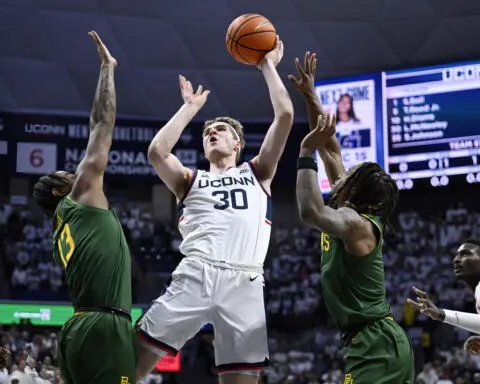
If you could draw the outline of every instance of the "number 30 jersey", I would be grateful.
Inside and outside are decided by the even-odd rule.
[[[222,174],[205,171],[194,171],[191,183],[186,195],[178,207],[178,217],[179,229],[183,238],[180,248],[181,253],[187,257],[197,257],[213,264],[223,265],[227,267],[261,273],[263,272],[263,265],[269,245],[272,219],[271,199],[259,182],[251,163],[245,163],[235,168],[231,168]]]
[[[82,205],[74,201],[68,196],[59,203],[54,215],[54,230],[53,239],[54,259],[64,268],[71,301],[75,308],[104,306],[124,309],[130,311],[132,303],[131,290],[131,259],[129,249],[120,223],[113,210],[106,210]]]

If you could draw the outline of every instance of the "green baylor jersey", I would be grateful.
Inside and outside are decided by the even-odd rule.
[[[112,209],[107,210],[81,205],[67,196],[58,205],[54,215],[54,226],[53,243],[55,260],[64,267],[71,300],[74,307],[97,307],[102,306],[118,308],[131,311],[132,300],[131,291],[131,257],[121,224]]]
[[[384,317],[390,314],[390,307],[386,299],[385,277],[382,253],[383,240],[380,240],[376,248],[369,254],[363,257],[357,257],[347,252],[342,241],[326,233],[322,233],[321,246],[322,250],[321,271],[322,276],[321,281],[324,300],[328,310],[336,325],[341,332],[347,332],[357,327]],[[373,223],[378,228],[381,237],[383,234],[383,227],[378,216],[362,215]]]

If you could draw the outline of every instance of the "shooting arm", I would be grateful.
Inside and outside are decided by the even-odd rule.
[[[443,322],[466,330],[480,335],[480,315],[476,314],[447,310],[443,310],[445,314],[445,318],[444,318]]]
[[[170,152],[178,141],[183,131],[199,110],[194,104],[184,104],[174,116],[170,119],[166,125],[159,130],[148,148],[148,157],[153,167],[160,178],[176,196],[178,200],[182,199],[188,187],[188,184],[191,176],[191,172],[188,168],[184,167],[177,157]]]
[[[108,161],[108,156],[112,141],[113,130],[115,125],[116,103],[116,97],[114,79],[114,71],[115,67],[114,63],[107,62],[103,62],[101,68],[91,114],[90,121],[90,133],[85,156],[77,168],[76,173],[77,177],[75,183],[72,193],[72,197],[81,203],[102,208],[109,208],[103,193],[103,177]]]
[[[273,63],[269,60],[265,60],[261,68],[267,84],[274,111],[274,120],[269,128],[262,145],[259,153],[252,161],[257,174],[262,181],[270,181],[273,179],[277,165],[284,150],[293,122],[293,106],[289,95]]]
[[[333,185],[340,176],[346,173],[343,163],[340,145],[335,135],[332,135],[325,144],[324,147],[319,148],[318,151],[324,165],[327,176],[331,185]],[[305,96],[308,111],[310,130],[314,129],[318,120],[318,116],[324,112],[316,94],[312,93]]]

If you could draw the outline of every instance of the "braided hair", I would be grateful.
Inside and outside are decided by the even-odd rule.
[[[42,209],[45,215],[53,217],[55,211],[58,204],[63,198],[65,196],[58,196],[53,193],[53,189],[70,189],[72,185],[72,181],[64,175],[59,174],[55,172],[52,172],[40,178],[38,182],[34,185],[33,192],[33,198]]]
[[[393,212],[399,196],[399,191],[395,182],[385,171],[385,170],[376,163],[370,162],[365,162],[358,166],[348,177],[344,184],[335,191],[331,197],[331,205],[336,207],[336,200],[345,188],[349,188],[348,193],[345,199],[345,205],[355,210],[360,214],[368,214],[380,217],[383,225],[390,227],[389,217]]]

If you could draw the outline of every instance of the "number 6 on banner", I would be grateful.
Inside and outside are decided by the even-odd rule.
[[[30,154],[30,156],[29,161],[31,166],[36,168],[41,167],[43,166],[44,162],[44,157],[43,150],[41,149],[33,149]]]
[[[53,143],[39,142],[18,142],[17,145],[17,154],[16,152],[17,162],[16,170],[18,173],[39,174],[50,172],[57,168],[57,145]]]

